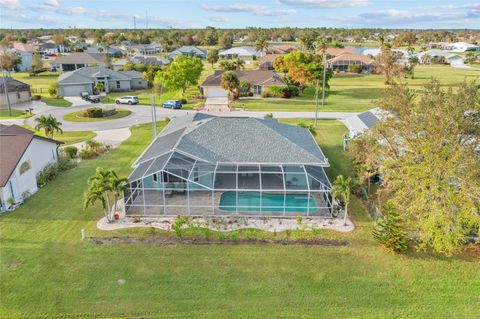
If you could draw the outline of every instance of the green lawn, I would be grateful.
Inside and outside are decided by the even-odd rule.
[[[59,107],[68,107],[72,105],[72,103],[62,98],[53,98],[48,96],[42,95],[41,101],[45,102],[47,105]]]
[[[26,113],[25,111],[16,109],[11,109],[11,111],[12,115],[10,117],[8,109],[2,109],[4,108],[0,109],[0,119],[13,119],[28,118],[34,115],[33,113]]]
[[[95,118],[83,117],[82,114],[86,112],[84,110],[75,112],[69,113],[63,117],[64,120],[74,122],[94,122],[99,121],[112,120],[122,118],[128,116],[132,113],[130,110],[123,108],[118,108],[116,114],[112,116],[99,118]]]
[[[354,197],[351,210],[357,229],[353,233],[341,234],[331,231],[320,231],[320,237],[349,240],[350,245],[345,247],[261,245],[207,246],[140,244],[96,245],[80,239],[80,230],[85,227],[89,236],[150,236],[161,233],[147,228],[109,232],[96,230],[96,222],[102,215],[99,209],[82,209],[83,195],[88,177],[100,166],[114,169],[122,176],[127,176],[132,163],[150,141],[151,133],[148,125],[133,128],[133,135],[118,148],[103,156],[80,163],[78,167],[63,174],[41,190],[16,211],[0,215],[0,293],[0,318],[76,317],[86,318],[311,318],[478,318],[480,277],[480,261],[471,257],[444,258],[428,254],[411,253],[405,256],[387,254],[370,236],[372,224],[360,202]],[[330,178],[339,172],[348,172],[350,164],[341,151],[341,138],[346,129],[337,121],[320,121],[317,138],[333,166],[328,172]],[[118,279],[126,279],[125,285],[118,285]]]
[[[357,112],[365,111],[375,106],[375,101],[382,97],[384,87],[382,75],[354,75],[336,74],[332,79],[330,84],[331,88],[327,95],[325,107],[319,107],[320,111]],[[292,99],[273,98],[261,99],[243,99],[239,100],[235,103],[235,107],[253,111],[315,111],[315,89],[312,87],[307,87],[303,95]],[[415,75],[414,79],[405,79],[409,86],[416,88],[420,88],[432,78],[438,79],[442,85],[449,86],[457,86],[462,83],[465,79],[469,80],[478,78],[478,70],[456,69],[449,66],[437,65],[430,66],[417,66],[415,69]]]
[[[65,131],[62,133],[55,133],[54,135],[54,139],[61,141],[65,143],[65,145],[79,143],[96,137],[96,133],[92,131]],[[33,128],[27,125],[21,125],[25,128],[35,132],[35,134],[39,135],[40,136],[45,136],[45,134],[43,130],[37,131]]]

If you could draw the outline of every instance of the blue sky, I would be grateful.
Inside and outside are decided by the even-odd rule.
[[[395,28],[471,28],[480,29],[480,2],[455,0],[446,1],[438,0],[402,0],[390,1],[368,0],[213,0],[198,1],[188,0],[131,0],[127,1],[117,0],[0,0],[0,28],[66,28],[70,27],[85,28],[133,28],[133,17],[136,17],[137,27],[145,28],[147,14],[149,28],[202,28],[206,26],[212,26],[220,28],[241,28],[250,26],[263,27],[340,27],[353,28],[372,27]]]

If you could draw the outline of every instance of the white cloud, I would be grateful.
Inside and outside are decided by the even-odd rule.
[[[480,9],[480,3],[471,3],[469,4],[460,4],[444,5],[440,5],[426,6],[426,8],[433,9],[447,10],[466,9]]]
[[[244,3],[231,3],[233,4],[219,5],[207,5],[205,4],[201,6],[204,10],[218,12],[227,12],[231,13],[244,12],[253,14],[259,16],[271,16],[290,15],[296,13],[296,10],[292,9],[271,9],[267,6],[254,4]]]
[[[21,8],[21,4],[19,0],[0,0],[0,7],[14,10],[15,9],[19,9]]]
[[[279,3],[292,6],[299,7],[319,9],[327,9],[349,7],[353,7],[366,6],[371,4],[368,0],[339,0],[335,1],[329,0],[278,0]]]
[[[438,12],[418,13],[414,13],[409,11],[403,10],[389,9],[391,10],[374,11],[360,14],[358,17],[362,22],[375,24],[396,23],[397,25],[406,24],[428,22],[443,22],[450,21],[457,22],[461,19],[480,19],[480,10],[469,10],[465,12]]]
[[[207,18],[209,19],[209,20],[213,22],[227,22],[229,21],[228,17],[227,17],[223,15],[214,15]]]

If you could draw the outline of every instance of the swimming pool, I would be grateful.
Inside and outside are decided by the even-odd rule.
[[[307,194],[288,194],[284,195],[283,193],[276,194],[268,193],[263,193],[260,199],[260,192],[238,192],[238,211],[260,211],[260,206],[262,206],[262,211],[277,212],[283,212],[285,207],[285,212],[296,212],[307,213],[309,210],[309,202]],[[219,206],[220,209],[226,211],[237,211],[236,192],[224,192],[221,196]],[[310,196],[310,212],[316,210],[316,204],[313,196]]]

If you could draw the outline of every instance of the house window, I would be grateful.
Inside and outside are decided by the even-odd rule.
[[[120,81],[116,81],[116,88],[119,89],[120,89]]]
[[[28,161],[23,162],[20,166],[19,170],[20,174],[21,175],[28,171],[31,167],[31,163],[30,160],[26,160]]]
[[[153,181],[156,183],[158,183],[158,175],[156,172],[153,176]]]
[[[139,82],[137,83],[141,85],[143,83],[141,81],[137,81]]]

